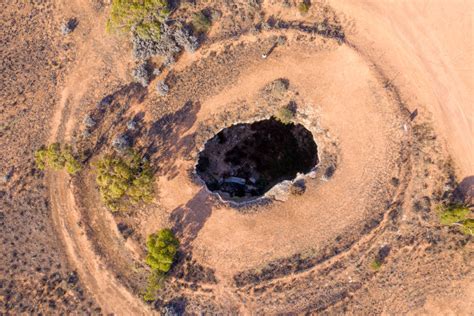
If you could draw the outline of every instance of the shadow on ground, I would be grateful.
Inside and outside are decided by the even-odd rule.
[[[176,156],[187,157],[191,152],[195,143],[195,133],[183,136],[193,125],[196,120],[196,116],[200,109],[200,103],[188,101],[181,109],[174,113],[168,114],[164,116],[152,124],[147,134],[147,138],[150,143],[146,147],[145,154],[150,157],[152,163],[157,169],[157,175],[162,176],[166,175],[168,179],[172,179],[177,176],[178,170],[176,163]]]
[[[212,209],[212,205],[207,191],[203,188],[185,205],[178,207],[172,211],[170,218],[171,222],[174,223],[173,230],[180,241],[183,251],[190,251],[192,248],[191,244],[195,238],[197,238],[199,232],[203,227],[208,218],[210,217]]]
[[[110,144],[111,138],[115,135],[117,127],[121,126],[128,118],[126,114],[132,103],[142,103],[147,93],[147,89],[136,83],[131,83],[121,88],[115,92],[104,97],[97,105],[95,109],[87,115],[91,120],[91,126],[88,126],[84,132],[83,144],[78,147],[82,147],[85,155],[85,159],[84,163],[91,159],[94,154],[101,152],[104,147]]]

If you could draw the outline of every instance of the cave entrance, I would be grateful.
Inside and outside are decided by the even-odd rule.
[[[274,118],[270,118],[252,123],[244,123],[233,125],[222,130],[212,138],[207,141],[204,148],[199,154],[196,170],[197,174],[205,183],[209,190],[219,193],[223,199],[242,200],[261,196],[279,182],[294,179],[298,173],[307,173],[318,164],[317,146],[310,131],[300,124],[289,123],[285,124]]]

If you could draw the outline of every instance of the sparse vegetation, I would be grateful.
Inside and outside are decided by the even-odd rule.
[[[116,31],[123,34],[131,32],[145,40],[149,39],[158,40],[160,37],[163,23],[169,14],[168,3],[166,0],[113,0],[112,3],[109,19],[107,23],[107,29],[109,32]]]
[[[454,226],[458,226],[462,233],[470,235],[474,235],[474,218],[470,218],[471,211],[468,207],[461,205],[451,205],[447,206],[441,206],[439,209],[439,216],[441,225]]]
[[[81,170],[82,166],[80,162],[77,158],[73,153],[71,145],[66,145],[61,148],[61,145],[58,143],[53,143],[48,146],[44,146],[35,152],[35,162],[38,169],[43,170],[50,168],[54,170],[60,170],[64,169],[71,174],[75,174]]]
[[[281,122],[285,124],[287,124],[291,123],[294,118],[295,114],[289,107],[290,106],[282,106],[275,115],[275,118]]]
[[[151,202],[153,198],[153,184],[154,178],[152,170],[147,160],[143,159],[135,152],[131,151],[121,156],[105,156],[96,163],[97,171],[96,181],[99,188],[101,197],[105,205],[113,211],[117,211],[121,209],[129,203],[134,204],[141,202]]]
[[[269,94],[272,98],[276,99],[280,99],[287,93],[289,86],[289,81],[286,79],[281,78],[273,81],[265,87],[265,92]]]
[[[151,301],[155,299],[156,292],[161,286],[166,276],[166,274],[171,268],[174,262],[179,245],[179,242],[170,229],[162,229],[157,233],[150,235],[147,240],[147,249],[148,253],[146,259],[146,263],[152,270],[144,296],[144,301]]]
[[[151,37],[138,36],[135,32],[132,37],[133,51],[133,55],[140,60],[145,60],[153,56],[162,56],[167,59],[174,59],[175,55],[181,52],[183,49],[188,52],[192,53],[196,51],[199,46],[198,40],[192,33],[189,27],[180,22],[172,21],[166,21],[161,24],[159,36]]]
[[[194,13],[192,17],[192,24],[195,31],[199,33],[205,33],[208,31],[212,24],[210,19],[201,11],[200,12]]]
[[[303,1],[298,4],[298,9],[301,14],[305,14],[309,11],[310,5],[311,4],[307,1]]]
[[[143,297],[144,301],[148,302],[153,301],[156,299],[156,295],[157,291],[161,288],[165,278],[165,274],[156,271],[152,271],[149,277],[148,276],[147,286],[143,295]]]
[[[170,27],[166,23],[162,23],[161,35],[159,39],[144,39],[138,36],[133,36],[132,42],[133,44],[133,53],[136,58],[141,60],[145,60],[150,57],[158,55],[167,58],[171,57],[180,52],[181,50],[176,41],[174,35],[174,28]]]
[[[151,76],[152,72],[148,63],[142,63],[132,70],[132,76],[135,82],[140,83],[143,87],[147,87],[151,79]]]
[[[185,49],[187,52],[194,53],[197,49],[199,45],[197,38],[191,34],[191,33],[187,28],[183,27],[178,27],[174,33],[174,37],[177,44]]]
[[[129,120],[131,121],[127,122],[127,129],[130,130],[134,130],[138,129],[138,122],[134,120]]]

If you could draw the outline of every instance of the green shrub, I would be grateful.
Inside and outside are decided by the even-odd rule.
[[[310,5],[307,1],[303,1],[298,4],[298,9],[301,14],[305,14],[309,11]]]
[[[459,226],[460,230],[465,234],[474,235],[474,219],[469,217],[471,213],[470,209],[468,207],[460,205],[450,205],[448,206],[441,206],[439,209],[439,218],[442,225],[452,226],[453,225]]]
[[[379,259],[375,259],[371,262],[370,266],[372,270],[377,271],[381,268],[382,264],[382,263]]]
[[[166,274],[171,268],[174,262],[179,245],[179,242],[170,229],[162,229],[157,233],[150,235],[147,240],[147,252],[146,263],[153,270],[148,280],[148,284],[143,297],[145,301],[154,301],[157,290],[162,287]]]
[[[461,227],[460,228],[462,233],[469,235],[474,236],[474,219],[465,219]]]
[[[168,4],[167,0],[113,0],[110,13],[110,16],[107,22],[107,32],[116,31],[123,34],[131,31],[136,33],[136,35],[143,39],[152,39],[156,40],[160,38],[161,27],[163,22],[169,14]]]
[[[72,147],[69,145],[65,145],[62,149],[60,143],[54,143],[47,146],[48,147],[44,146],[35,152],[35,162],[38,169],[43,170],[50,168],[54,170],[62,170],[64,167],[69,174],[74,174],[81,170],[82,166],[78,159],[74,156],[72,152]]]
[[[67,146],[66,146],[62,153],[63,157],[65,161],[65,168],[67,172],[71,174],[75,174],[79,171],[81,170],[82,166],[80,162],[73,155],[71,147]]]
[[[48,168],[51,168],[55,170],[61,170],[64,166],[64,160],[61,154],[60,145],[59,143],[54,143],[44,148],[44,146],[35,152],[35,161],[36,165],[40,170],[44,170]]]
[[[153,198],[153,188],[154,176],[151,168],[148,162],[140,157],[137,153],[131,151],[121,156],[105,156],[96,163],[97,171],[96,182],[99,188],[101,197],[104,202],[111,210],[116,211],[129,202],[132,204],[136,204],[140,202],[151,202]]]
[[[195,31],[201,33],[206,33],[209,29],[211,26],[211,21],[201,10],[200,12],[194,13],[192,16],[192,24]]]
[[[147,242],[148,256],[147,254],[146,262],[153,270],[165,273],[169,271],[173,263],[179,244],[179,242],[170,229],[162,229],[157,233],[149,236]]]

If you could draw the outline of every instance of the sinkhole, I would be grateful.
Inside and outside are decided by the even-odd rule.
[[[300,124],[291,123],[285,124],[274,118],[271,118],[251,123],[241,123],[233,125],[222,130],[206,142],[203,150],[199,154],[195,172],[205,183],[208,189],[219,194],[223,199],[232,200],[239,200],[252,199],[262,195],[278,183],[284,180],[293,180],[300,173],[308,173],[318,164],[317,146],[310,131]]]

